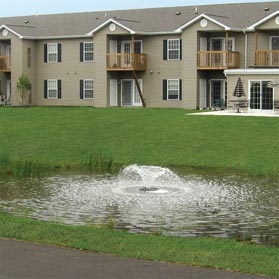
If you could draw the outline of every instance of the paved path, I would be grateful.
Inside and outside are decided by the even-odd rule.
[[[162,263],[158,262],[123,258],[114,256],[49,246],[11,240],[0,240],[0,279],[82,279],[156,279],[237,279],[266,279],[271,277],[256,276],[211,269],[197,268],[182,265]]]

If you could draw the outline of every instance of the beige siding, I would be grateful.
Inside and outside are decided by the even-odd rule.
[[[144,47],[143,52],[147,54],[147,70],[143,77],[144,79],[143,84],[144,90],[143,90],[146,100],[147,106],[152,107],[182,107],[182,101],[176,100],[163,100],[163,79],[182,79],[181,71],[182,67],[183,60],[163,60],[163,41],[170,39],[181,39],[180,35],[170,35],[168,36],[152,36],[144,38]]]
[[[262,75],[252,74],[242,74],[241,77],[242,80],[245,93],[245,97],[242,98],[246,99],[250,99],[249,92],[250,94],[249,83],[251,81],[267,81],[278,80],[278,75],[274,75],[274,74],[267,75],[261,74]],[[236,98],[233,94],[234,91],[236,86],[237,81],[240,75],[229,75],[228,78],[228,82],[227,86],[228,90],[228,99],[231,100]],[[279,100],[279,87],[274,87],[274,99],[275,99]]]
[[[37,85],[36,89],[37,95],[37,105],[53,105],[70,106],[74,105],[83,106],[90,106],[94,105],[94,99],[84,100],[80,98],[80,80],[87,79],[94,79],[94,62],[80,62],[80,42],[89,42],[93,40],[92,38],[81,39],[55,40],[39,41],[37,44]],[[62,61],[59,63],[44,63],[44,44],[50,43],[52,42],[57,43],[61,43],[62,51]],[[53,100],[48,99],[44,99],[44,81],[49,79],[54,79],[61,80],[62,84],[62,98]]]

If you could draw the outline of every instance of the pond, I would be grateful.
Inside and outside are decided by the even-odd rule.
[[[99,225],[112,224],[115,228],[137,233],[157,233],[174,236],[199,236],[232,237],[239,235],[243,237],[251,237],[253,241],[258,242],[267,237],[272,237],[278,234],[279,212],[278,198],[279,194],[279,182],[270,178],[263,178],[241,177],[234,175],[221,176],[215,175],[177,174],[169,169],[160,167],[131,165],[121,170],[119,174],[85,175],[64,174],[43,178],[28,178],[24,179],[4,178],[0,179],[0,210],[19,216],[26,216],[37,219],[58,222],[75,225]],[[272,226],[277,224],[277,229]]]

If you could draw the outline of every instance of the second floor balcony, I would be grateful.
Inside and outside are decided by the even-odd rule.
[[[228,69],[239,68],[240,66],[240,56],[239,52],[233,51],[199,51],[197,54],[197,68],[200,70],[223,70]]]
[[[140,53],[111,53],[107,54],[107,71],[146,71],[146,66],[147,58],[146,54]]]
[[[275,67],[279,67],[279,50],[256,50],[255,53],[255,67],[262,67],[266,68],[271,67],[269,68]]]
[[[0,56],[0,72],[11,72],[11,69],[10,64],[11,66],[10,60],[10,56]]]

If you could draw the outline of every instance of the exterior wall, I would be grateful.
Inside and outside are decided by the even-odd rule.
[[[164,107],[179,108],[183,107],[184,96],[182,91],[182,100],[163,100],[163,79],[182,79],[182,74],[181,72],[184,59],[180,60],[163,60],[163,41],[170,39],[179,39],[182,37],[178,34],[179,35],[159,36],[153,36],[145,37],[143,41],[143,53],[147,53],[147,71],[141,75],[143,78],[143,94],[146,100],[147,107]],[[182,82],[182,90],[184,87],[183,80]]]
[[[37,76],[36,93],[37,97],[36,102],[37,105],[45,105],[50,106],[54,105],[65,106],[71,106],[75,105],[80,106],[92,106],[96,103],[94,99],[80,99],[80,80],[87,79],[94,79],[94,62],[80,62],[80,42],[91,42],[93,38],[80,38],[82,39],[46,40],[37,41],[37,50],[36,54],[37,68]],[[44,80],[54,79],[61,80],[62,86],[62,99],[44,99]],[[44,61],[44,44],[48,43],[61,43],[62,53],[62,60],[60,63],[56,62],[46,63]]]
[[[36,104],[37,102],[37,93],[36,89],[37,85],[37,74],[36,45],[35,41],[29,40],[23,40],[22,43],[22,74],[26,75],[29,79],[31,83],[32,88],[31,89],[31,93],[27,100],[26,99],[26,103],[31,104]],[[29,66],[28,59],[28,49],[30,49],[31,53],[30,61],[31,63]]]
[[[12,105],[17,105],[18,103],[17,89],[16,85],[19,77],[22,73],[22,40],[17,37],[17,36],[10,32],[8,32],[7,36],[3,36],[2,31],[0,34],[0,44],[2,39],[3,40],[8,44],[11,46],[11,64],[12,74],[8,73],[2,73],[1,76],[2,84],[3,88],[2,88],[4,95],[6,95],[7,87],[7,80],[11,80],[11,95],[10,100]]]
[[[250,73],[244,74],[246,73],[239,74],[241,73],[232,74],[228,74],[228,81],[227,85],[228,93],[228,100],[233,100],[237,98],[233,95],[233,94],[238,78],[241,77],[243,83],[243,87],[245,92],[245,96],[240,98],[244,99],[249,100],[250,96],[249,95],[250,91],[249,84],[250,81],[267,81],[278,80],[278,74],[274,73],[266,74],[261,73],[259,74],[255,73]],[[277,86],[278,87],[274,87],[274,100],[279,100],[279,87]]]
[[[263,23],[259,26],[258,25],[257,29],[262,30],[268,30],[277,29],[278,31],[279,25],[279,24],[276,23],[276,18],[279,16],[277,15],[272,18]]]
[[[130,34],[125,30],[117,25],[115,31],[110,31],[109,24],[97,32],[94,36],[94,52],[96,53],[94,61],[94,75],[95,107],[104,107],[109,106],[109,80],[107,70],[107,59],[106,57],[109,52],[109,42],[108,35],[120,36],[124,36]]]
[[[185,29],[183,33],[183,67],[182,71],[183,75],[184,88],[183,97],[184,95],[183,107],[189,109],[196,109],[199,105],[199,79],[204,78],[208,80],[218,77],[218,79],[224,79],[223,71],[197,71],[197,52],[200,48],[200,37],[203,37],[205,35],[210,38],[217,37],[225,37],[224,29],[217,25],[207,20],[207,26],[203,27],[200,25],[201,21],[198,21],[193,24]]]

